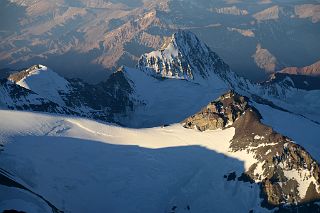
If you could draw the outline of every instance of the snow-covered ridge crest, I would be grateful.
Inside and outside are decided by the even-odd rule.
[[[214,74],[224,73],[230,70],[227,64],[226,65],[217,54],[210,50],[208,46],[198,39],[196,35],[188,31],[179,30],[179,31],[173,34],[170,41],[165,45],[163,49],[151,52],[152,53],[145,54],[141,57],[138,64],[138,68],[153,76],[167,78],[182,79],[199,83],[204,82]]]
[[[20,72],[13,74],[9,76],[9,80],[24,88],[28,89],[52,101],[60,104],[64,104],[62,99],[60,93],[65,93],[63,94],[69,93],[70,85],[68,81],[47,67],[43,65],[35,65]]]

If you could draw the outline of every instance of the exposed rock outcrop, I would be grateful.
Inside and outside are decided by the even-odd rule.
[[[320,5],[316,4],[304,4],[300,5],[296,5],[294,9],[296,15],[300,18],[310,18],[314,24],[320,21]]]
[[[280,206],[283,204],[300,204],[320,199],[320,169],[319,165],[304,148],[292,141],[291,139],[276,132],[270,127],[261,122],[261,116],[257,110],[252,106],[247,98],[231,91],[223,95],[196,114],[183,121],[184,127],[189,128],[195,128],[201,131],[218,129],[219,128],[227,128],[231,126],[235,128],[235,134],[229,146],[231,152],[240,152],[245,151],[248,155],[252,155],[256,161],[250,167],[245,173],[245,176],[254,182],[261,184],[262,194],[264,199],[263,206],[268,207]]]
[[[211,10],[214,11],[219,14],[238,15],[236,16],[243,15],[248,15],[249,13],[248,11],[244,9],[240,9],[235,6],[233,6],[231,7],[216,8]]]
[[[42,65],[34,65],[29,68],[21,71],[12,74],[7,78],[13,82],[17,83],[18,82],[29,75],[31,72],[42,68]]]
[[[274,6],[273,6],[264,10],[253,15],[254,18],[259,21],[274,20],[279,19],[279,15],[281,12],[282,8],[276,5]]]
[[[267,49],[262,48],[261,44],[258,44],[256,48],[256,52],[255,53],[252,57],[254,58],[254,60],[258,67],[270,73],[275,71],[278,65],[278,63],[276,57]]]
[[[204,108],[198,113],[190,117],[183,121],[184,127],[189,128],[195,128],[201,131],[219,129],[225,128],[226,126],[231,124],[243,114],[248,107],[248,99],[242,96],[236,95],[231,92],[221,96],[217,101],[212,102]]]

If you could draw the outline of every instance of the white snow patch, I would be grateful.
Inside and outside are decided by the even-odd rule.
[[[269,146],[273,146],[279,144],[277,143],[260,143],[258,146],[254,147],[251,148],[257,148]]]
[[[258,161],[257,166],[254,171],[254,175],[258,176],[261,181],[264,179],[265,179],[265,177],[263,173],[264,173],[264,169],[263,168],[264,162],[259,162]]]
[[[264,138],[264,136],[255,135],[254,138],[256,140],[263,140]]]
[[[316,180],[315,179],[312,175],[310,171],[306,170],[299,170],[293,169],[289,171],[284,170],[284,175],[289,179],[293,179],[297,181],[299,185],[298,188],[299,194],[301,199],[305,198],[307,190],[311,183],[312,182],[315,184],[317,192],[319,193],[319,185],[318,185]]]
[[[272,152],[270,148],[265,154],[266,155],[267,155]]]

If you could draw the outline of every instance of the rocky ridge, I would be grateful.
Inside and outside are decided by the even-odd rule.
[[[236,6],[232,6],[230,7],[217,8],[211,10],[215,12],[221,14],[238,15],[238,16],[241,15],[247,15],[250,13],[246,10],[237,8]]]
[[[318,77],[309,76],[305,75],[299,75],[283,73],[275,73],[271,75],[270,76],[269,80],[266,81],[262,83],[262,85],[267,86],[275,85],[276,84],[298,89],[309,91],[314,90],[319,90],[320,88],[320,78]]]
[[[35,85],[19,85],[19,83],[23,78],[27,82],[30,74],[35,72],[40,76],[44,74],[42,69],[48,69],[42,65],[35,65],[27,69],[13,74],[9,76],[8,80],[4,79],[1,81],[0,88],[1,97],[0,102],[4,108],[33,111],[40,111],[52,113],[64,114],[81,116],[110,122],[117,122],[116,119],[118,113],[124,114],[128,111],[133,110],[133,101],[130,95],[133,91],[130,81],[126,79],[123,69],[121,68],[110,76],[107,80],[95,85],[88,84],[79,79],[62,79],[68,86],[68,90],[60,90],[56,87],[50,88],[52,91],[46,92],[48,88],[44,89],[43,87],[39,88],[39,81],[31,82]],[[53,98],[51,94],[54,94],[59,97]],[[44,79],[47,81],[51,81],[53,79]],[[42,78],[46,78],[49,76],[44,76]]]
[[[262,22],[260,21],[274,20],[279,19],[279,16],[282,11],[282,8],[276,5],[268,8],[253,15],[253,16],[256,20]]]
[[[248,170],[238,177],[238,180],[255,182],[261,184],[262,194],[264,200],[262,204],[266,207],[271,208],[285,204],[301,204],[314,201],[320,199],[320,169],[319,165],[304,148],[294,143],[291,139],[276,132],[270,127],[261,122],[262,117],[256,108],[251,105],[249,99],[234,92],[230,91],[209,104],[198,113],[188,118],[182,122],[185,128],[195,129],[202,131],[233,127],[235,128],[235,136],[230,142],[230,152],[240,152],[245,151],[248,155],[252,154],[256,162],[252,164]]]
[[[299,17],[300,18],[310,18],[313,23],[316,23],[320,21],[320,5],[314,4],[301,4],[303,5],[299,5],[295,6],[294,11],[295,9],[295,15]]]
[[[282,69],[284,70],[278,71],[281,73],[293,74],[300,75],[317,76],[319,77],[320,75],[320,61],[318,61],[314,63],[314,64],[300,68],[296,67],[289,67]]]

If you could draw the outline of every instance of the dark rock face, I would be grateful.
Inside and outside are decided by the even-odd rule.
[[[216,101],[212,102],[204,108],[198,113],[190,117],[183,121],[185,128],[196,128],[201,131],[210,130],[220,129],[224,128],[228,125],[231,124],[243,114],[248,107],[248,99],[242,96],[236,94],[232,92],[223,95],[218,99]]]
[[[269,127],[261,123],[259,119],[260,115],[253,111],[247,110],[245,114],[236,121],[233,126],[235,127],[236,131],[234,138],[231,142],[230,147],[234,152],[238,151],[245,150],[249,153],[253,153],[255,157],[258,161],[250,167],[250,169],[245,173],[254,180],[261,182],[263,191],[268,204],[275,206],[285,203],[300,203],[312,201],[320,198],[319,189],[319,185],[320,181],[319,177],[320,171],[319,166],[315,160],[300,146],[294,143],[288,138],[275,132]],[[306,181],[312,178],[316,183],[310,181],[306,195],[301,195],[298,189],[302,181]],[[258,166],[260,164],[263,174],[254,173]],[[315,190],[315,184],[317,184],[317,190]]]
[[[96,85],[88,84],[82,81],[77,79],[69,80],[69,81],[73,88],[71,92],[65,96],[64,100],[67,106],[71,108],[77,109],[81,106],[87,107],[87,110],[82,112],[83,116],[111,122],[115,122],[115,115],[122,113],[124,114],[129,111],[132,111],[134,103],[130,98],[132,93],[134,92],[132,87],[126,78],[124,73],[122,70],[118,70],[118,71],[112,74],[107,80]]]
[[[134,91],[128,79],[126,79],[124,72],[121,67],[121,69],[114,73],[109,77],[107,81],[100,84],[99,85],[103,91],[107,91],[108,94],[112,97],[113,97],[110,102],[109,106],[111,109],[111,113],[120,113],[126,111],[126,109],[133,110],[133,101],[129,99],[131,95]]]
[[[198,113],[186,119],[183,123],[185,128],[196,128],[201,131],[218,129],[219,128],[228,128],[230,125],[235,128],[235,134],[230,144],[230,148],[231,152],[236,152],[245,151],[249,155],[253,155],[256,162],[251,165],[249,169],[238,178],[240,181],[260,183],[264,200],[262,204],[266,207],[271,208],[285,204],[301,204],[310,202],[320,199],[320,168],[318,164],[303,147],[296,144],[289,138],[275,132],[272,128],[261,123],[261,116],[257,110],[249,104],[249,100],[245,97],[230,91],[219,98],[204,108]]]
[[[297,205],[279,206],[280,207],[273,212],[275,213],[297,213],[295,212],[304,213],[320,213],[320,205],[315,202],[310,202],[312,203]]]
[[[17,211],[12,209],[10,210],[4,210],[3,213],[25,213],[27,212],[21,211]]]
[[[227,181],[235,181],[237,176],[236,177],[236,173],[234,172],[233,172],[229,173],[229,174],[224,176],[224,179],[225,177]]]
[[[316,200],[320,198],[319,188],[320,178],[320,168],[316,161],[300,146],[294,143],[288,138],[276,132],[271,128],[261,123],[260,119],[261,117],[255,109],[251,107],[232,125],[235,127],[235,135],[229,147],[234,151],[246,150],[248,152],[253,153],[258,162],[252,165],[246,173],[254,180],[262,181],[262,187],[269,205],[275,206],[284,203],[301,203]],[[305,196],[298,191],[299,185],[304,184],[300,181],[306,181],[312,178],[315,182],[310,182]],[[254,174],[259,163],[263,172],[262,174]],[[291,173],[300,176],[300,179],[284,173]]]

